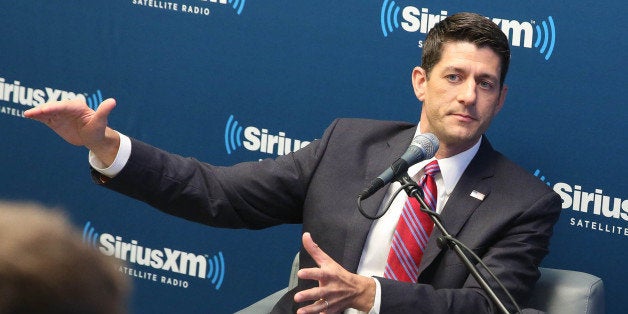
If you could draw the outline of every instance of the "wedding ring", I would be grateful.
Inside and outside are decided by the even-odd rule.
[[[327,300],[323,298],[319,299],[319,301],[323,301],[325,304],[325,306],[324,311],[326,312],[329,307],[329,304]]]

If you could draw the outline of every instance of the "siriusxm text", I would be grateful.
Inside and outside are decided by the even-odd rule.
[[[621,198],[604,195],[602,189],[597,189],[593,192],[583,191],[581,186],[577,185],[572,186],[566,183],[558,183],[553,186],[554,191],[558,193],[562,199],[562,209],[571,209],[575,211],[601,216],[609,218],[628,220],[628,200],[622,200]]]
[[[259,151],[263,153],[283,155],[296,151],[308,145],[310,142],[286,137],[285,132],[280,132],[276,135],[270,134],[267,129],[259,129],[250,125],[244,131],[244,138],[243,145],[247,150],[254,151]]]
[[[143,247],[135,240],[124,242],[122,237],[113,235],[106,233],[102,233],[99,238],[99,250],[104,254],[134,264],[151,267],[157,269],[206,279],[208,262],[205,256],[181,251],[168,248],[158,249]]]
[[[403,7],[402,14],[402,18],[401,27],[408,32],[419,32],[425,34],[437,23],[446,18],[448,13],[446,10],[441,10],[439,14],[431,14],[428,8],[419,8],[412,6]],[[532,48],[534,29],[531,22],[521,22],[514,20],[510,20],[502,18],[492,18],[491,20],[498,25],[510,40],[512,46],[521,46],[523,41],[523,47]]]
[[[10,102],[24,106],[33,107],[51,101],[56,101],[66,99],[82,98],[85,102],[86,99],[86,95],[57,89],[49,87],[39,88],[35,88],[23,86],[21,82],[17,80],[8,83],[4,78],[0,77],[0,101]]]

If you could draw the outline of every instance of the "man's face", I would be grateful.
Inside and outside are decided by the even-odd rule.
[[[442,158],[452,156],[473,146],[489,126],[492,119],[502,108],[508,87],[500,88],[500,57],[489,48],[477,48],[474,44],[466,42],[453,42],[444,44],[441,60],[434,66],[428,79],[424,70],[419,67],[415,68],[412,77],[414,90],[417,97],[423,104],[420,120],[421,132],[427,132],[434,133],[440,141],[440,148],[436,156]]]

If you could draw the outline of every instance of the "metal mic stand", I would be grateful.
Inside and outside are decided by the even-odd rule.
[[[428,208],[423,199],[421,190],[416,182],[406,174],[403,174],[399,179],[400,183],[405,186],[404,189],[409,197],[413,197],[421,204],[421,211],[427,213],[438,229],[439,229],[443,236],[438,239],[439,247],[442,247],[443,242],[453,249],[460,259],[465,265],[476,280],[498,308],[503,313],[509,314],[509,312],[479,272],[477,268],[464,253],[458,244],[450,240],[453,238],[444,227],[438,214]]]

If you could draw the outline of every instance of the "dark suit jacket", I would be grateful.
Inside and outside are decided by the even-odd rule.
[[[362,216],[356,208],[356,197],[370,181],[395,161],[407,148],[417,127],[408,123],[350,119],[338,119],[328,128],[322,138],[295,153],[257,162],[242,163],[231,167],[218,167],[170,154],[135,140],[129,162],[120,174],[105,185],[110,188],[141,200],[167,213],[212,226],[257,229],[284,223],[302,223],[304,232],[310,232],[319,246],[347,270],[355,273],[372,222]],[[479,151],[463,174],[443,210],[442,219],[447,230],[477,253],[499,278],[519,302],[523,302],[539,276],[537,267],[548,251],[549,239],[561,208],[559,196],[539,180],[492,149],[485,137]],[[380,278],[382,290],[381,313],[479,313],[492,311],[493,305],[456,255],[449,249],[440,249],[435,242],[440,234],[435,228],[420,266],[419,284],[402,283]],[[274,312],[294,312],[299,306],[292,299],[295,292],[315,286],[316,282],[300,280],[298,286],[278,303]],[[387,189],[382,189],[362,203],[366,211],[375,214]],[[310,256],[302,249],[300,267],[317,267]],[[486,195],[483,202],[469,195],[474,190]],[[505,295],[497,290],[497,295],[510,307]],[[496,290],[498,285],[488,281]]]

